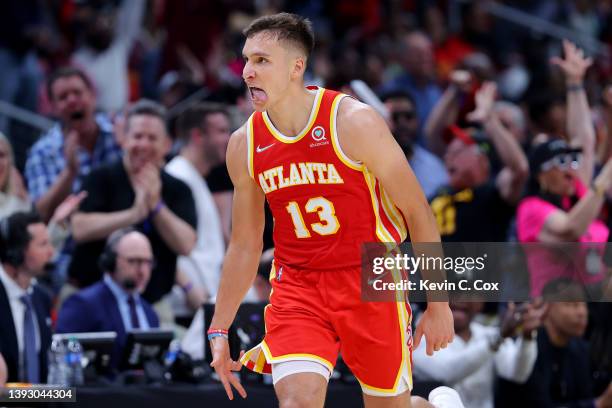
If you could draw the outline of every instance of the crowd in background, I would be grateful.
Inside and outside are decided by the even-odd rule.
[[[609,242],[612,225],[612,125],[612,3],[606,0],[470,1],[437,0],[275,1],[54,0],[21,0],[0,4],[0,102],[53,119],[53,124],[6,114],[5,105],[0,105],[0,217],[10,220],[0,238],[4,246],[21,239],[19,247],[0,251],[5,292],[0,304],[27,323],[17,330],[28,330],[28,312],[48,315],[57,331],[98,331],[165,326],[181,331],[176,318],[190,317],[203,302],[214,302],[231,222],[232,185],[223,162],[229,136],[253,111],[242,80],[242,31],[255,16],[280,11],[294,12],[312,19],[317,42],[306,76],[306,84],[338,89],[360,97],[351,81],[362,79],[383,102],[380,109],[430,201],[443,242]],[[590,294],[569,279],[557,279],[547,266],[551,260],[529,255],[531,295],[545,299],[527,304],[486,306],[476,303],[452,303],[457,339],[446,349],[429,358],[421,347],[414,351],[415,379],[443,382],[457,389],[468,407],[539,406],[612,407],[612,303],[587,303]],[[22,356],[29,347],[44,348],[42,325],[36,332],[37,343],[0,341],[10,381],[27,380],[32,362]],[[493,15],[494,6],[505,6],[555,25],[581,40],[573,42]],[[588,268],[589,252],[576,257],[582,278],[602,296],[612,296],[607,268],[593,271]],[[269,290],[265,268],[261,268],[246,301],[266,301]],[[29,263],[31,241],[42,239],[54,255],[37,266]],[[573,302],[546,302],[559,290],[574,293]],[[119,315],[107,316],[104,305],[117,302]],[[271,249],[271,222],[266,223],[265,249]],[[30,279],[35,278],[44,293],[28,291]],[[21,298],[26,293],[37,299],[31,309]],[[192,339],[184,339],[184,349],[193,348]],[[53,300],[53,307],[43,304],[44,295]],[[0,357],[0,384],[5,363]],[[16,260],[13,251],[26,252]],[[53,268],[42,267],[53,259]]]

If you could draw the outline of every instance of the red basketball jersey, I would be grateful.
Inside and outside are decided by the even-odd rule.
[[[336,119],[340,100],[348,95],[318,87],[307,87],[316,96],[307,125],[297,136],[286,136],[276,129],[266,112],[255,112],[247,121],[248,159],[249,173],[264,192],[274,217],[275,258],[279,265],[285,265],[304,270],[328,270],[361,267],[361,244],[369,242],[401,242],[408,236],[404,218],[377,180],[362,163],[355,162],[345,155],[338,141]]]

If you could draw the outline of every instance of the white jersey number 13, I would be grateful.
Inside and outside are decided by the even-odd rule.
[[[335,215],[333,203],[323,197],[315,197],[308,200],[304,208],[307,213],[317,213],[319,217],[319,222],[310,224],[310,229],[316,233],[323,236],[334,234],[338,231],[340,225]],[[299,205],[294,200],[288,204],[286,208],[291,216],[294,225],[297,238],[310,238],[311,234],[303,219]]]

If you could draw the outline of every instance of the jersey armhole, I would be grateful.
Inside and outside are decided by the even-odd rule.
[[[246,128],[247,150],[247,160],[248,172],[250,176],[254,179],[253,155],[254,154],[253,150],[254,142],[253,137],[254,139],[253,124],[253,113],[247,121]]]
[[[332,104],[331,111],[331,115],[330,126],[332,137],[332,145],[335,152],[338,157],[345,165],[354,170],[358,171],[362,171],[364,166],[362,162],[355,161],[348,157],[341,147],[337,131],[337,116],[341,100],[342,101],[345,97],[351,97],[346,94],[338,94],[335,98]]]

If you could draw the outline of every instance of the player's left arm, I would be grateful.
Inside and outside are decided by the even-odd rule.
[[[340,105],[338,115],[338,137],[343,151],[353,160],[364,164],[368,169],[380,182],[389,195],[393,202],[401,211],[408,225],[412,242],[440,242],[440,237],[435,219],[427,200],[402,150],[396,142],[389,130],[383,118],[370,107],[351,98],[344,98]]]
[[[383,118],[369,106],[350,98],[345,98],[340,105],[338,113],[338,136],[341,147],[351,160],[363,163],[380,182],[389,195],[394,204],[400,209],[407,223],[412,243],[422,243],[440,242],[440,237],[434,216],[423,192],[403,152],[391,134]],[[421,335],[425,335],[427,342],[427,353],[443,348],[452,340],[454,333],[452,315],[447,302],[430,302],[424,316],[415,334],[415,348],[419,344]]]

